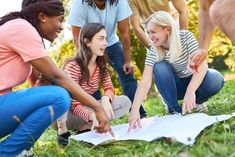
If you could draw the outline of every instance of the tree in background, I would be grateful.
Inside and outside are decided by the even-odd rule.
[[[235,47],[227,37],[216,28],[209,50],[208,56],[208,60],[209,66],[218,70],[230,70],[235,71]],[[131,38],[131,42],[132,48],[131,47],[133,65],[136,65],[136,70],[135,77],[139,80],[143,71],[146,54],[146,50],[144,46],[139,42],[137,38],[134,34],[130,29]],[[76,52],[72,40],[64,41],[62,35],[60,42],[60,44],[62,40],[63,42],[59,48],[60,49],[53,49],[50,53],[50,55],[57,65],[61,67],[66,59],[70,57],[75,55]],[[198,0],[188,0],[189,18],[189,30],[193,32],[196,37],[198,37]],[[117,94],[121,94],[122,93],[117,76],[112,69],[110,70],[112,80]],[[64,16],[68,15],[69,7],[69,0],[63,0],[67,10]]]
[[[208,54],[208,59],[209,67],[214,68],[218,70],[230,70],[235,71],[235,49],[234,45],[232,45],[231,41],[218,29],[216,29],[211,43],[210,46]],[[188,1],[189,17],[189,30],[191,30],[197,38],[198,36],[198,0],[190,0]]]

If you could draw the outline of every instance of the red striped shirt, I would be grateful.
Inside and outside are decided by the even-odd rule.
[[[81,85],[79,82],[82,76],[81,75],[80,67],[78,63],[75,61],[69,61],[64,67],[64,69],[67,73],[76,83],[80,85],[82,89],[84,89],[87,93],[91,95],[95,93],[99,88],[99,84],[100,80],[102,82],[102,86],[104,90],[104,95],[108,96],[112,102],[114,95],[114,88],[110,78],[108,71],[103,80],[100,78],[99,71],[100,71],[98,66],[96,66],[95,70],[91,76],[89,81],[89,85],[85,82],[84,81]],[[82,118],[86,121],[89,121],[89,116],[92,112],[89,110],[82,104],[78,101],[72,99],[71,110],[73,114]]]

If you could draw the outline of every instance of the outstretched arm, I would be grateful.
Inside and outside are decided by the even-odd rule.
[[[132,129],[133,129],[138,125],[140,127],[141,127],[140,120],[139,108],[140,108],[142,101],[143,103],[144,98],[146,98],[149,90],[151,86],[153,73],[153,67],[148,65],[146,65],[143,72],[141,80],[136,91],[132,107],[129,117],[129,127],[128,132]]]
[[[103,109],[93,97],[88,94],[76,83],[68,76],[67,76],[65,72],[56,67],[56,66],[53,62],[49,57],[44,57],[30,61],[30,64],[46,78],[51,82],[54,84],[59,85],[63,87],[68,90],[68,91],[74,99],[80,101],[81,103],[85,104],[94,110],[96,114],[97,118],[100,123],[100,125],[97,129],[97,131],[102,132],[112,131],[105,113]]]
[[[133,74],[134,72],[134,67],[131,63],[130,48],[130,42],[129,25],[129,18],[127,18],[123,20],[118,22],[118,28],[120,32],[123,44],[124,54],[124,63],[125,61],[123,68],[124,72],[127,74]]]
[[[32,68],[32,72],[28,79],[29,82],[31,86],[34,86],[39,77],[40,73],[34,68]]]
[[[207,52],[209,45],[211,41],[213,32],[215,27],[214,26],[210,18],[209,11],[210,7],[213,2],[213,0],[199,0],[199,48],[201,49],[205,49],[206,51]]]
[[[183,100],[182,113],[184,114],[188,112],[190,113],[192,109],[196,107],[196,97],[195,93],[198,88],[202,82],[207,72],[208,66],[206,61],[204,61],[199,67],[199,72],[194,74],[193,75],[191,80],[188,86]]]
[[[172,0],[172,3],[177,11],[178,11],[179,15],[179,19],[180,29],[186,29],[187,31],[188,25],[188,13],[187,4],[185,0]]]
[[[213,0],[199,0],[199,40],[199,48],[197,51],[197,52],[190,56],[189,67],[191,68],[193,73],[198,72],[198,67],[205,61],[207,57],[207,53],[212,37],[214,29],[214,26],[210,18],[209,12],[211,4],[213,3]]]
[[[146,34],[141,26],[140,22],[140,18],[138,14],[134,14],[130,17],[130,21],[132,28],[132,29],[137,37],[140,41],[145,47],[149,48],[149,47],[151,44],[150,40],[148,39]]]

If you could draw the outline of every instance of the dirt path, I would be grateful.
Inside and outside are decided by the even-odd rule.
[[[231,80],[235,79],[235,74],[225,74],[224,77],[225,81]]]

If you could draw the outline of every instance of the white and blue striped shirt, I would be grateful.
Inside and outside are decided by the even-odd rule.
[[[188,59],[189,55],[193,53],[194,51],[198,49],[198,43],[193,33],[187,30],[181,30],[180,33],[180,39],[182,47],[182,53],[179,57],[179,58],[174,61],[175,62],[170,63],[170,55],[167,50],[163,59],[163,60],[172,65],[176,73],[180,78],[184,78],[189,76],[193,74],[188,70],[187,69]],[[154,66],[156,62],[158,62],[161,60],[157,60],[155,51],[149,50],[145,61],[145,65]]]

